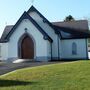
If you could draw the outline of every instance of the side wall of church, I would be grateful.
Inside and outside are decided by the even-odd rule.
[[[87,43],[87,39],[71,39],[67,40],[61,40],[60,43],[60,49],[59,47],[60,55],[60,59],[66,59],[70,60],[77,59],[88,59],[88,50]],[[73,45],[74,44],[76,45]]]
[[[0,43],[0,60],[7,60],[8,56],[8,43]]]

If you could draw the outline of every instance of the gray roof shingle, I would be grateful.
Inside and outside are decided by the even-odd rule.
[[[13,27],[15,25],[7,25],[5,28],[1,37],[1,40],[2,42],[9,33]]]
[[[57,22],[52,22],[52,24],[56,26],[68,28],[73,29],[84,30],[88,30],[89,29],[88,25],[88,21],[86,20],[77,20],[73,21],[69,21]]]
[[[86,38],[90,38],[90,33],[88,25],[88,21],[86,20],[77,20],[73,21],[69,21],[65,22],[67,21],[61,22],[52,22],[53,25],[55,29],[59,31],[62,38],[63,39],[73,39]]]
[[[74,29],[63,27],[58,26],[54,26],[54,27],[60,34],[61,35],[61,39],[75,39],[86,38],[90,38],[90,31],[88,30],[87,30]]]

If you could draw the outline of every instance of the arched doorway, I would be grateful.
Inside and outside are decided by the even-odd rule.
[[[20,44],[21,42],[20,47],[20,52],[19,50],[20,54],[20,58],[23,59],[34,59],[34,43],[31,37],[27,35],[24,35],[20,38],[22,38]]]

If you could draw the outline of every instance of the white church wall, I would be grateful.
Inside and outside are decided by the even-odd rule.
[[[47,45],[48,43],[47,48],[47,52],[48,56],[50,59],[51,61],[51,44],[48,40]]]
[[[59,37],[59,50],[58,48],[59,52],[59,60],[63,57],[61,56],[62,54],[62,48],[61,44],[62,46],[61,39]]]
[[[7,60],[8,56],[8,43],[0,43],[0,60],[3,60],[1,61],[6,60]]]
[[[21,22],[21,23],[14,32],[10,38],[8,52],[9,53],[8,57],[12,59],[13,58],[18,58],[18,42],[20,38],[25,32],[25,30],[23,29],[27,28],[28,29],[27,32],[34,38],[35,42],[35,54],[34,57],[35,55],[34,59],[41,60],[47,59],[46,60],[48,59],[46,58],[50,58],[50,55],[48,54],[49,50],[47,52],[48,44],[49,46],[49,41],[48,40],[44,40],[43,37],[43,36],[39,30],[37,30],[37,28],[27,19],[26,19]]]
[[[44,21],[43,20],[36,12],[30,12],[29,15],[38,23],[49,36],[53,39],[52,48],[52,54],[53,58],[57,59],[58,57],[58,46],[57,48],[58,45],[57,40],[57,36],[54,31],[53,28],[52,28]]]
[[[61,48],[60,49],[61,53],[60,58],[63,59],[87,59],[88,55],[87,57],[87,52],[86,39],[71,39],[67,40],[61,40],[61,47],[60,45]],[[72,44],[75,43],[76,43],[77,47],[77,54],[75,55],[72,54]]]

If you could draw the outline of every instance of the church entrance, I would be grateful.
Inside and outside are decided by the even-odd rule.
[[[23,39],[21,43],[21,59],[34,59],[34,43],[32,39],[32,38],[27,35],[23,38]]]

